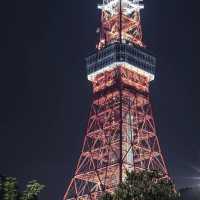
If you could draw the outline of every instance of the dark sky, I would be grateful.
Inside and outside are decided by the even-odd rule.
[[[86,78],[84,57],[94,51],[96,40],[96,31],[99,21],[96,8],[97,0],[35,0],[31,1],[23,0],[12,0],[8,1],[1,1],[0,10],[0,131],[0,173],[18,178],[22,185],[29,180],[36,179],[45,184],[46,188],[40,198],[44,200],[57,200],[61,199],[68,182],[71,177],[80,152],[84,129],[86,125],[88,112],[91,101],[91,87]],[[200,176],[200,129],[200,81],[199,46],[200,42],[199,11],[199,5],[193,0],[144,0],[145,9],[142,13],[144,39],[146,44],[157,58],[157,65],[156,78],[151,87],[152,100],[158,134],[163,152],[170,172],[178,188],[189,185],[198,185],[198,180],[188,178]]]

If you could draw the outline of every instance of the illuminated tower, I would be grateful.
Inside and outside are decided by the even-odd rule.
[[[168,177],[167,170],[161,152],[158,139],[156,133],[149,95],[149,84],[154,78],[156,59],[146,50],[142,40],[142,35],[140,17],[140,11],[143,7],[140,0],[103,0],[102,4],[97,7],[101,10],[101,17],[100,40],[97,46],[97,52],[87,58],[87,68],[88,80],[92,82],[93,88],[93,101],[91,107],[82,150],[72,179],[64,196],[64,200],[71,199],[98,199],[104,191],[112,192],[120,182],[124,179],[126,170],[130,171],[149,170],[159,170],[163,175],[163,177]]]

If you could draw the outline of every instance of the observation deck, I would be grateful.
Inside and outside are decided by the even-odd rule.
[[[96,53],[86,58],[86,63],[88,80],[93,81],[97,75],[106,71],[109,71],[120,66],[122,66],[129,69],[129,70],[134,71],[148,78],[149,81],[155,80],[154,79],[156,63],[156,58],[149,53],[146,49],[139,47],[136,46],[132,44],[114,43],[100,50]]]

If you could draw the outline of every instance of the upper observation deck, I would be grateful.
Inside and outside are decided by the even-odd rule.
[[[88,79],[88,80],[93,81],[98,74],[111,70],[119,66],[122,66],[129,69],[129,70],[134,71],[148,78],[149,81],[152,81],[154,79],[156,63],[156,58],[153,56],[145,49],[132,44],[116,43],[114,43],[102,49],[90,56],[86,58],[87,73]]]

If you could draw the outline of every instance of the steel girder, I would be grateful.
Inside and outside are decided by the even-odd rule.
[[[159,170],[163,175],[163,177],[168,177],[166,166],[161,152],[155,126],[149,95],[149,85],[148,80],[135,72],[126,69],[122,67],[118,67],[117,69],[103,73],[97,77],[93,83],[93,89],[94,93],[82,150],[75,172],[65,195],[64,200],[71,199],[97,199],[103,192],[107,191],[112,192],[117,186],[124,179],[126,171],[155,170]]]

